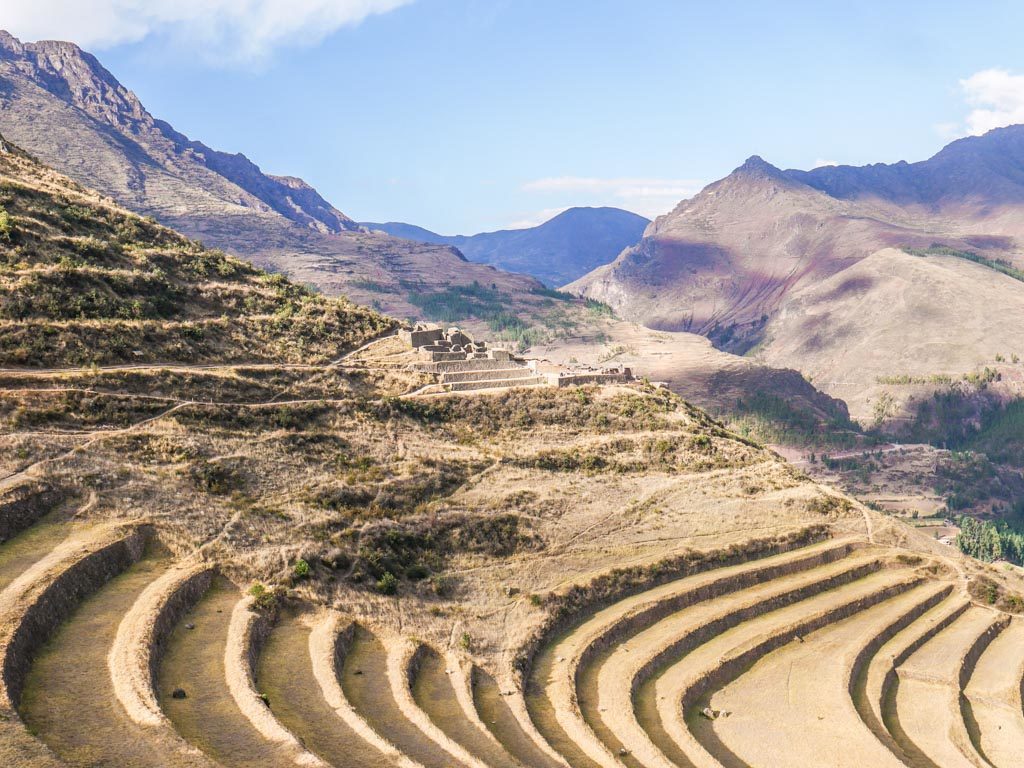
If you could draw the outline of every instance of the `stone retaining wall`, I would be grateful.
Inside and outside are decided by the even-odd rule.
[[[150,530],[140,527],[86,554],[58,573],[35,594],[27,596],[27,604],[17,617],[7,615],[6,620],[17,620],[17,625],[2,649],[2,679],[5,690],[1,708],[17,709],[24,684],[33,656],[71,614],[84,598],[135,563],[142,557]]]
[[[66,492],[39,481],[29,481],[6,490],[0,493],[0,543],[6,541],[32,525],[67,497]]]

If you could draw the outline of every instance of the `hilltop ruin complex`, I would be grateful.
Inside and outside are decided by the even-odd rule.
[[[520,387],[553,386],[557,387],[578,386],[589,384],[615,384],[626,383],[633,380],[632,370],[623,366],[598,369],[587,367],[567,368],[544,360],[519,357],[510,350],[475,340],[470,334],[456,327],[446,329],[421,323],[410,329],[399,331],[399,338],[414,350],[419,360],[411,365],[415,370],[436,375],[440,391],[453,392]]]

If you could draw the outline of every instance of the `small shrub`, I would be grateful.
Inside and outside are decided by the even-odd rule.
[[[13,223],[10,215],[5,208],[0,207],[0,241],[7,243],[11,241],[13,230]]]
[[[200,459],[189,468],[189,476],[196,487],[209,493],[223,495],[237,489],[240,484],[240,478],[233,470],[220,464],[212,463]]]
[[[413,581],[419,581],[425,579],[430,575],[430,571],[428,567],[422,564],[414,564],[407,569],[405,573],[406,578]]]
[[[459,643],[461,649],[468,651],[472,648],[472,638],[467,632],[463,632],[460,638]]]
[[[988,604],[993,605],[995,604],[999,596],[999,591],[997,585],[994,583],[987,583],[985,590],[985,597]]]
[[[435,595],[439,597],[448,597],[453,592],[455,584],[451,577],[439,574],[431,577],[431,588]]]
[[[391,596],[397,594],[398,584],[398,580],[396,576],[390,572],[385,572],[377,582],[376,587],[378,592],[383,595]]]
[[[312,572],[309,563],[305,560],[300,558],[295,563],[293,567],[293,574],[296,579],[301,580],[308,578]]]
[[[279,587],[269,588],[260,582],[256,582],[249,588],[249,595],[253,597],[253,607],[259,612],[269,614],[275,613],[283,596],[283,589]]]

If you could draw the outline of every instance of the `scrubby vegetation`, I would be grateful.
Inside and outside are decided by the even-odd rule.
[[[494,286],[485,286],[477,282],[467,285],[454,285],[442,291],[430,292],[412,292],[408,294],[408,301],[421,310],[430,319],[445,323],[449,323],[470,317],[487,320],[502,314],[508,305],[509,297]]]
[[[1002,273],[1014,279],[1024,282],[1024,271],[1013,266],[1010,262],[999,259],[991,259],[969,251],[963,251],[936,243],[926,249],[916,248],[904,248],[907,253],[918,256],[950,256],[973,262]]]
[[[936,491],[945,496],[950,510],[978,509],[979,505],[1018,507],[1024,505],[1024,482],[1018,469],[1024,464],[1024,400],[1016,399],[1005,403],[1002,397],[988,392],[986,383],[982,381],[971,386],[955,385],[935,393],[919,403],[912,422],[902,430],[901,439],[911,442],[922,442],[948,449],[953,453],[936,466]]]
[[[847,413],[839,410],[820,413],[808,407],[804,407],[768,391],[760,391],[743,398],[738,398],[729,415],[730,426],[737,431],[763,441],[791,445],[806,445],[835,450],[847,449],[872,441],[866,440],[859,426],[851,421]]]
[[[972,579],[969,585],[969,592],[974,599],[982,603],[993,606],[1002,611],[1018,614],[1024,613],[1024,595],[1009,589],[1004,585],[991,578],[984,576],[979,576]]]
[[[251,360],[324,361],[388,329],[392,321],[343,300],[328,300],[280,275],[273,275],[183,237],[153,222],[109,205],[19,154],[7,153],[0,162],[0,365],[42,366],[87,365],[92,363]]]

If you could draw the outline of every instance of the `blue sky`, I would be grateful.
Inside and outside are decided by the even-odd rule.
[[[142,0],[3,0],[12,5],[9,28],[22,38],[63,37],[84,44],[158,117],[217,149],[243,152],[268,172],[302,176],[344,212],[362,221],[403,220],[446,233],[468,233],[537,221],[568,205],[617,205],[649,215],[663,211],[756,153],[782,167],[924,159],[956,135],[1024,117],[1023,3],[1015,2],[830,2],[699,2],[659,0],[177,0],[173,10],[156,11]],[[84,14],[71,28],[60,11],[73,5]]]

